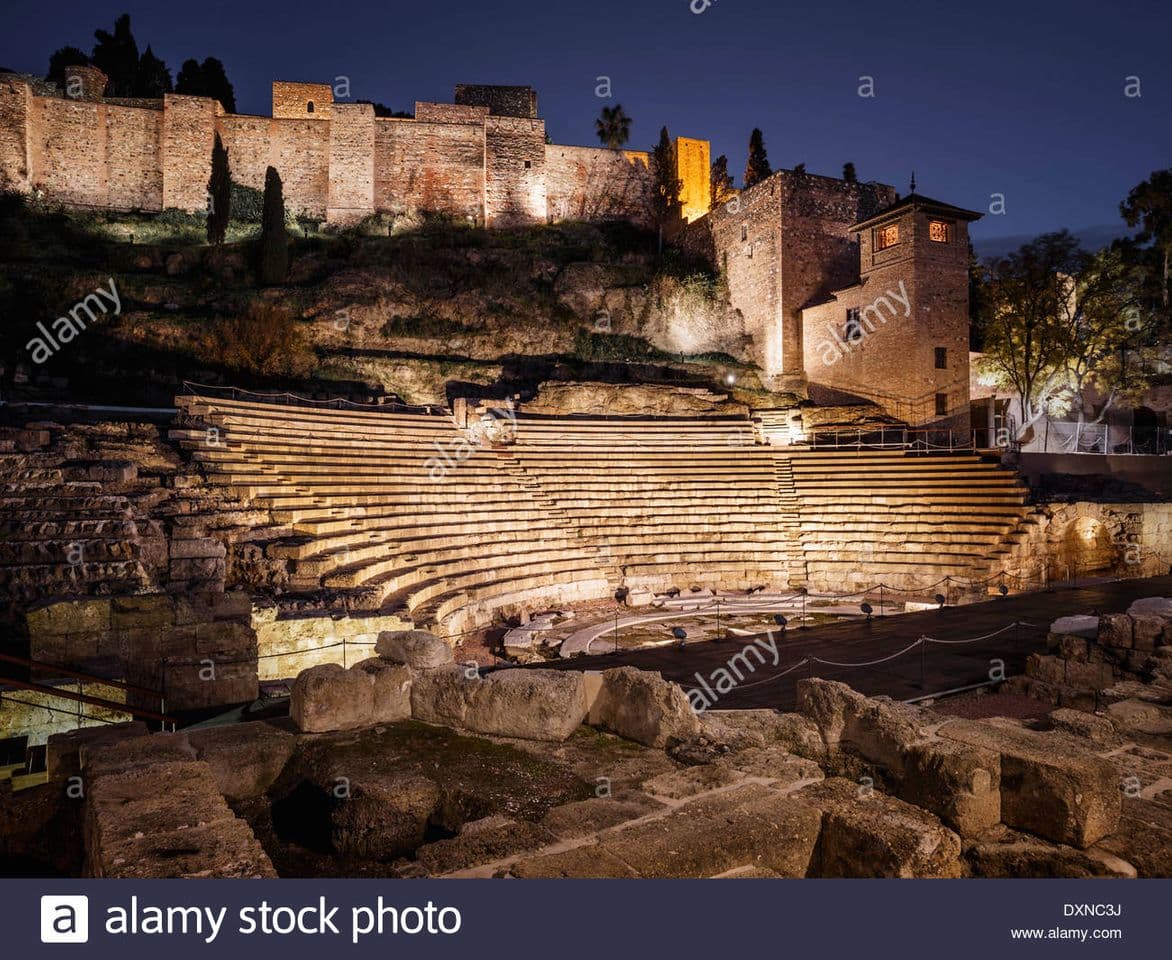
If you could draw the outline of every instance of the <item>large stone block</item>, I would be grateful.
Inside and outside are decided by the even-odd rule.
[[[1172,621],[1161,615],[1139,613],[1132,616],[1133,626],[1133,644],[1135,650],[1150,652],[1161,646],[1164,632],[1167,627]]]
[[[1112,723],[1106,718],[1075,709],[1062,708],[1051,712],[1048,718],[1052,726],[1056,729],[1072,735],[1084,738],[1094,744],[1105,746],[1114,746],[1119,739]]]
[[[467,729],[476,733],[525,739],[560,741],[567,739],[582,724],[587,712],[585,689],[582,674],[577,671],[534,670],[504,670],[491,673],[478,682],[465,685],[469,700],[463,724]]]
[[[868,698],[841,682],[812,678],[797,683],[797,711],[817,724],[828,749],[844,745],[871,761],[897,772],[901,768],[903,748],[924,738],[922,714],[915,708],[889,700]]]
[[[258,691],[257,664],[254,652],[251,657],[239,650],[210,650],[186,656],[174,656],[167,658],[165,665],[165,682],[166,702],[169,710],[185,710],[245,703],[256,699]]]
[[[425,722],[456,727],[464,727],[469,701],[469,686],[482,682],[477,674],[471,674],[464,666],[453,664],[444,667],[423,671],[413,679],[411,690],[412,718]]]
[[[1066,672],[1066,661],[1059,656],[1049,656],[1038,653],[1031,653],[1027,659],[1025,672],[1028,677],[1050,684],[1061,685],[1065,682]]]
[[[378,656],[396,662],[405,664],[417,670],[433,669],[453,662],[454,656],[452,649],[445,641],[431,633],[419,630],[408,631],[384,631],[379,634],[375,650]]]
[[[773,710],[760,709],[756,710],[734,710],[706,711],[700,715],[701,736],[723,752],[744,750],[751,747],[780,746],[789,752],[808,759],[820,759],[825,753],[825,746],[818,728],[809,718],[796,713],[779,713]]]
[[[1043,733],[1006,725],[954,719],[940,728],[940,736],[1001,754],[1001,818],[1005,824],[1060,843],[1086,848],[1113,831],[1118,824],[1120,812],[1119,778],[1112,764],[1096,755],[1086,745],[1057,731]]]
[[[1157,615],[1165,618],[1172,619],[1172,598],[1153,597],[1134,601],[1128,609],[1127,613],[1133,616],[1146,615]]]
[[[198,758],[207,764],[221,794],[229,800],[239,800],[262,795],[277,778],[292,755],[296,744],[296,736],[289,731],[265,722],[246,722],[187,731],[187,738]]]
[[[111,630],[111,600],[107,598],[100,599],[67,601],[49,604],[29,611],[26,615],[26,622],[30,637],[93,633]]]
[[[49,736],[46,751],[47,773],[52,781],[80,774],[80,751],[83,745],[108,745],[126,739],[148,736],[146,724],[141,721],[123,723],[84,728]]]
[[[371,723],[389,723],[411,718],[411,686],[414,673],[410,667],[375,657],[356,664],[352,669],[366,673],[373,683]]]
[[[1101,645],[1117,648],[1132,648],[1134,643],[1133,620],[1126,614],[1109,614],[1100,618],[1098,641]]]
[[[1099,617],[1087,615],[1079,615],[1059,618],[1050,625],[1050,633],[1058,635],[1068,635],[1088,639],[1096,639],[1099,626]]]
[[[832,779],[798,791],[796,798],[822,811],[820,855],[816,876],[836,878],[949,878],[961,876],[960,838],[930,813],[910,804],[842,779]]]
[[[899,798],[932,812],[963,837],[974,837],[1001,821],[1001,764],[997,752],[947,740],[932,739],[908,745],[903,752],[902,770],[896,779],[894,790]]]
[[[302,671],[295,680],[291,691],[290,716],[300,731],[309,733],[351,729],[369,725],[373,711],[373,680],[367,672],[358,670],[347,670],[339,664],[325,664]]]
[[[103,852],[107,862],[101,873],[103,877],[132,879],[201,878],[236,879],[275,879],[277,874],[268,856],[244,820],[232,818],[169,831],[147,834],[113,843]]]
[[[808,876],[815,856],[822,818],[812,804],[753,785],[693,800],[663,816],[652,818],[602,834],[597,849],[632,867],[640,877],[671,878],[710,878],[743,867],[764,867],[783,877],[796,878]]]
[[[641,671],[629,666],[604,671],[602,686],[589,711],[588,723],[648,746],[662,748],[673,740],[684,740],[697,736],[700,731],[700,723],[683,689],[663,679],[660,675]]]
[[[1066,674],[1065,685],[1077,690],[1088,691],[1096,691],[1111,686],[1114,681],[1114,671],[1110,663],[1083,663],[1069,660],[1066,664]]]
[[[80,750],[80,764],[87,779],[110,774],[121,774],[137,768],[156,767],[160,765],[174,763],[186,763],[196,760],[195,750],[190,744],[186,732],[171,733],[156,733],[143,737],[131,737],[113,742],[97,741],[82,743]]]
[[[1083,851],[1068,846],[1051,844],[1026,835],[1018,834],[1009,837],[976,844],[966,851],[965,857],[972,876],[987,878],[1033,878],[1056,879],[1111,878],[1134,878],[1137,872],[1131,864],[1104,851]]]
[[[115,597],[112,602],[111,617],[111,628],[117,630],[144,628],[161,630],[168,629],[174,625],[175,619],[174,603],[171,597],[165,594]]]

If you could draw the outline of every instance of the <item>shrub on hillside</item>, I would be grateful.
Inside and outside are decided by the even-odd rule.
[[[234,370],[258,376],[273,377],[304,377],[312,370],[316,359],[300,326],[285,309],[265,301],[253,301],[241,314],[217,320],[205,345],[205,358]]]
[[[230,195],[230,206],[233,219],[241,222],[258,224],[262,222],[264,196],[262,191],[232,181]]]

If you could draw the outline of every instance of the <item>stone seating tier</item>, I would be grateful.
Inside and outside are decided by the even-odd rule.
[[[265,554],[288,562],[296,588],[351,590],[448,633],[479,623],[503,606],[607,597],[620,586],[680,587],[699,584],[717,589],[811,587],[835,589],[860,579],[928,583],[945,575],[972,576],[1004,552],[1024,514],[1024,491],[1013,475],[973,455],[915,456],[898,452],[800,453],[756,443],[750,421],[517,416],[513,431],[503,417],[492,443],[463,432],[447,417],[181,398],[187,421],[171,432],[212,482],[264,507],[294,534],[268,544]]]

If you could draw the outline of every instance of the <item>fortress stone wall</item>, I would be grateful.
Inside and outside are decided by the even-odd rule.
[[[371,104],[335,103],[329,84],[274,82],[273,107],[269,117],[227,114],[214,99],[171,94],[158,101],[102,99],[100,78],[90,69],[63,93],[48,85],[14,74],[0,75],[0,185],[76,207],[149,212],[172,208],[193,212],[205,209],[212,146],[217,133],[227,148],[234,181],[260,190],[270,164],[281,174],[287,208],[293,213],[345,224],[376,213],[427,212],[499,227],[571,219],[644,221],[651,178],[646,153],[546,144],[545,122],[537,116],[536,93],[529,87],[458,86],[454,104],[417,103],[415,119],[376,117]],[[688,140],[689,190],[698,205],[706,198],[707,172],[696,159],[707,152],[706,141]]]
[[[648,227],[653,176],[648,153],[547,143],[535,92],[529,87],[459,85],[451,103],[418,102],[413,118],[380,118],[369,103],[335,103],[329,84],[275,82],[271,117],[227,114],[213,99],[169,94],[159,101],[103,99],[99,74],[90,68],[66,76],[66,94],[30,77],[0,74],[0,184],[74,206],[121,210],[204,210],[214,138],[222,138],[235,182],[261,190],[269,165],[281,174],[289,212],[345,226],[375,214],[432,213],[494,228],[562,221],[628,220]],[[911,424],[951,428],[961,439],[968,434],[967,222],[977,215],[921,197],[916,208],[899,206],[893,187],[781,170],[711,211],[709,142],[681,137],[675,143],[683,223],[676,233],[681,244],[721,273],[750,342],[743,358],[760,365],[769,386],[833,405],[870,401]],[[867,335],[852,342],[844,337],[852,314],[863,313]],[[878,245],[879,217],[900,234],[895,244]],[[892,316],[892,291],[915,300],[904,316]],[[936,221],[951,233],[943,244],[928,236]],[[877,303],[890,314],[879,323],[873,309]],[[827,351],[827,335],[843,349]]]

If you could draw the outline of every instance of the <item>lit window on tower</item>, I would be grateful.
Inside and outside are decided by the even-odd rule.
[[[929,224],[929,237],[931,241],[939,243],[948,243],[951,239],[951,224],[942,221],[932,220]]]
[[[880,228],[878,232],[878,249],[885,249],[899,243],[899,229],[898,224],[890,224],[890,225]]]

